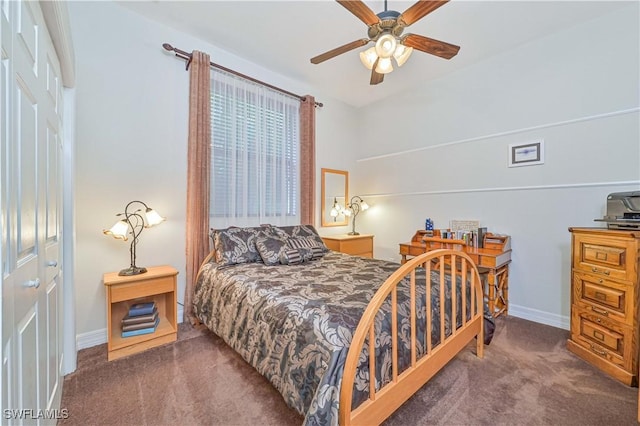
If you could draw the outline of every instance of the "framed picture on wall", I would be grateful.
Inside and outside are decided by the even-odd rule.
[[[508,163],[508,167],[514,167],[544,164],[544,139],[534,141],[525,143],[511,144],[509,146]]]

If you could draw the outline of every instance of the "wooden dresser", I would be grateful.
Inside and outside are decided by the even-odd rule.
[[[332,250],[348,254],[371,258],[373,257],[373,235],[367,235],[363,234],[359,235],[350,235],[345,235],[323,236],[322,238],[326,246],[331,250]]]
[[[639,301],[640,230],[612,230],[601,228],[568,228],[572,235],[572,277],[570,338],[567,343],[568,350],[625,384],[634,386],[638,384],[638,367],[639,334],[638,323]]]

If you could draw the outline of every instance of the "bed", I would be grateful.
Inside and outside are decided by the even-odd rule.
[[[280,391],[288,405],[304,416],[304,425],[321,425],[380,424],[450,360],[476,338],[476,355],[482,359],[486,327],[492,332],[493,319],[484,305],[482,289],[477,269],[470,258],[460,251],[438,250],[417,257],[402,265],[386,261],[352,256],[327,250],[313,226],[300,225],[287,227],[231,228],[214,232],[214,249],[200,269],[194,291],[194,311],[198,319],[236,351]]]

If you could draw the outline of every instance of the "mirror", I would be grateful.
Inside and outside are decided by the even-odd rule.
[[[348,225],[348,217],[341,212],[345,207],[346,200],[348,200],[348,172],[346,171],[322,168],[321,173],[321,227],[344,226]]]

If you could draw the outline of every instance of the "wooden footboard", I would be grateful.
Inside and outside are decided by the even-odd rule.
[[[339,406],[340,425],[371,425],[381,423],[432,377],[472,340],[477,336],[477,356],[483,358],[483,291],[477,268],[469,256],[459,251],[442,249],[429,252],[411,259],[390,276],[372,298],[354,334],[346,360],[342,381]],[[375,351],[369,351],[369,398],[356,408],[352,409],[353,388],[360,355],[366,340],[375,341],[376,332],[374,322],[376,315],[390,295],[391,299],[392,360],[391,381],[379,389],[375,388],[376,368]],[[411,326],[411,357],[410,366],[400,373],[398,359],[398,284],[406,277],[410,278]],[[445,275],[451,274],[451,283],[461,280],[461,306],[451,302],[450,318],[457,318],[457,309],[471,312],[471,316],[461,315],[461,325],[457,326],[455,319],[451,323],[451,334],[445,337],[445,308],[437,312],[431,309],[431,272],[434,268],[440,272],[439,306],[445,307]],[[426,354],[419,357],[417,348],[416,321],[420,313],[416,312],[416,286],[426,286],[426,332],[424,338]],[[440,341],[437,345],[431,341],[432,315],[440,315]],[[425,266],[427,279],[416,279],[416,270]],[[457,299],[457,285],[451,285],[450,297],[453,302]],[[471,289],[469,299],[466,289]]]

